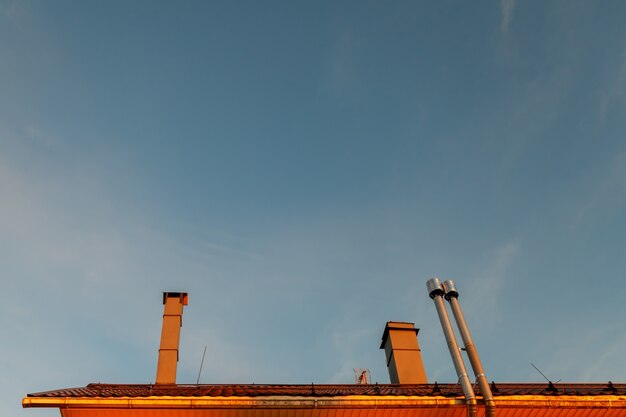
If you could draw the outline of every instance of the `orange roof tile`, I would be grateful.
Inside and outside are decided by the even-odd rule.
[[[143,397],[166,396],[189,397],[255,397],[278,396],[331,397],[360,395],[367,396],[434,396],[455,397],[464,395],[459,384],[430,384],[408,385],[377,384],[357,385],[343,385],[317,384],[295,385],[250,384],[154,385],[102,384],[98,383],[76,388],[69,388],[28,394],[28,397],[114,397]],[[499,383],[491,385],[495,396],[530,395],[575,396],[626,395],[626,384],[598,383],[562,383],[551,386],[546,383]]]

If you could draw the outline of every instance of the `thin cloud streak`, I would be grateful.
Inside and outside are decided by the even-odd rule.
[[[509,273],[515,262],[521,255],[521,244],[518,240],[514,239],[496,247],[488,252],[485,256],[486,262],[477,272],[471,274],[471,279],[462,286],[467,289],[467,295],[463,297],[465,307],[471,314],[482,317],[490,317],[492,318],[501,317],[499,310],[501,306],[498,300],[500,299],[499,295],[505,290],[507,283],[511,281]]]
[[[625,109],[624,100],[626,97],[626,48],[622,53],[614,76],[610,77],[606,87],[600,97],[598,110],[600,123],[604,124],[612,111],[621,110]]]
[[[502,14],[500,28],[503,34],[508,34],[510,25],[513,15],[516,4],[516,0],[501,0],[500,4],[501,8],[501,16]]]
[[[606,165],[610,168],[605,177],[599,180],[591,192],[585,194],[586,201],[580,206],[575,215],[574,226],[578,227],[583,223],[592,221],[609,216],[614,216],[619,213],[626,203],[626,153],[621,153],[612,157],[611,161]]]

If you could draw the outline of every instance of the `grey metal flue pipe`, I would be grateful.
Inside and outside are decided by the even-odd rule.
[[[433,299],[441,324],[442,328],[449,350],[458,378],[463,391],[468,409],[468,416],[473,417],[477,416],[476,400],[473,388],[468,376],[466,368],[457,343],[451,323],[449,319],[443,298],[445,294],[443,286],[438,278],[432,278],[426,282],[430,298]]]
[[[458,300],[458,292],[455,284],[453,280],[447,280],[442,284],[445,291],[445,299],[449,302],[460,333],[472,368],[479,386],[485,405],[486,417],[495,417],[496,413],[495,404],[491,390],[480,359],[470,333]]]

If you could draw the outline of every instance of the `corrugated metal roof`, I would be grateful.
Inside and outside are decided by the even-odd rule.
[[[329,414],[320,413],[315,410],[248,410],[243,413],[231,410],[226,411],[220,410],[200,410],[196,409],[186,410],[128,410],[92,409],[88,410],[80,409],[68,409],[62,410],[63,417],[418,417],[467,417],[466,407],[442,408],[425,409],[417,411],[408,409],[402,410],[369,410],[365,413],[361,410],[331,410]],[[498,411],[498,417],[621,417],[625,415],[623,409],[582,409],[503,409]],[[484,413],[480,409],[477,417],[484,417]]]
[[[341,409],[325,410],[275,409],[235,410],[178,409],[157,410],[141,409],[126,410],[122,409],[64,409],[62,413],[63,417],[417,417],[467,417],[466,407],[453,407],[444,409],[422,409],[417,413],[412,409],[396,410],[358,410],[345,410]],[[571,417],[563,415],[551,415],[546,417]],[[527,415],[510,416],[505,417],[526,417]],[[590,414],[586,417],[595,417],[596,415]],[[480,414],[476,417],[485,417]]]
[[[28,397],[97,397],[101,398],[173,396],[180,397],[253,397],[276,396],[321,397],[362,396],[432,396],[455,397],[464,395],[459,384],[435,384],[401,385],[383,384],[349,385],[310,384],[302,385],[242,384],[184,385],[152,385],[102,384],[98,383],[76,388],[69,388],[28,394]],[[587,396],[610,395],[626,395],[626,384],[612,384],[566,383],[551,385],[544,383],[497,383],[492,385],[494,396],[539,395],[554,396]]]

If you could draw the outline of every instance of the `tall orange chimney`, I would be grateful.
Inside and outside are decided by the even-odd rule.
[[[419,330],[415,328],[414,323],[398,322],[387,322],[384,331],[380,348],[385,350],[389,375],[392,384],[424,384],[428,383],[421,355],[421,350],[418,343],[417,334]]]
[[[164,292],[163,297],[164,311],[156,379],[156,384],[176,384],[176,375],[180,334],[180,329],[182,326],[182,320],[183,306],[188,304],[188,294],[177,292]]]

